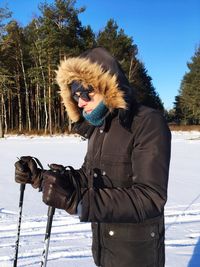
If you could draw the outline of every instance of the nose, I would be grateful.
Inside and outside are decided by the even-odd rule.
[[[79,96],[78,103],[78,107],[82,108],[86,106],[87,105],[87,101],[84,100],[80,97]]]

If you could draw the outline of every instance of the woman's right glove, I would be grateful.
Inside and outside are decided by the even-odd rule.
[[[39,161],[39,160],[30,156],[22,156],[15,164],[15,181],[18,183],[24,184],[28,183],[32,185],[35,188],[40,188],[41,186],[42,179],[42,175],[44,171],[40,168],[39,169],[37,165]]]

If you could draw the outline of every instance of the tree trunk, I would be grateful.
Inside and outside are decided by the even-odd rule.
[[[26,106],[26,113],[28,125],[28,129],[30,132],[31,128],[30,112],[29,97],[28,87],[27,83],[25,71],[23,59],[23,53],[21,47],[20,48],[21,64],[23,75],[24,82],[25,88],[25,94],[26,98],[25,96]]]
[[[37,129],[39,132],[40,128],[40,101],[39,88],[40,88],[38,83],[37,81],[36,90],[36,123]]]
[[[3,138],[4,136],[3,128],[3,124],[2,121],[3,123],[2,116],[3,115],[0,115],[0,138]]]
[[[129,70],[128,78],[129,82],[133,82],[134,81],[136,72],[137,72],[138,64],[137,60],[135,58],[131,57],[130,65]]]
[[[21,101],[20,86],[19,76],[17,73],[16,78],[16,82],[17,92],[18,108],[18,128],[20,134],[22,131],[22,106]]]
[[[3,120],[3,108],[2,97],[2,93],[1,96],[0,101],[1,99],[0,106],[0,138],[3,138],[4,136]]]
[[[45,134],[47,133],[48,119],[47,104],[46,88],[45,78],[44,73],[42,69],[42,65],[41,67],[43,80],[43,88],[44,102],[45,117]]]
[[[70,118],[68,116],[68,133],[71,133],[72,127],[72,122]]]
[[[13,118],[12,113],[13,115],[12,108],[13,107],[12,100],[12,94],[10,89],[8,92],[8,115],[9,129],[12,130],[13,128]]]
[[[61,105],[60,103],[60,112],[61,116],[60,121],[60,125],[62,129],[62,131],[64,131],[65,123],[65,112],[63,104],[61,100],[60,101]]]
[[[45,77],[42,65],[42,62],[39,54],[39,63],[41,71],[43,82],[43,91],[44,103],[45,119],[45,134],[47,133],[48,119],[47,103],[46,88],[46,84]]]
[[[39,67],[41,70],[42,77],[43,83],[43,90],[44,104],[45,120],[45,134],[47,133],[48,119],[47,101],[46,90],[46,86],[45,75],[43,69],[41,56],[41,52],[37,45],[36,41],[35,44],[35,45],[37,49],[38,53],[38,57]],[[35,21],[35,26],[38,31],[38,26],[36,22]],[[39,36],[38,39],[39,41]]]
[[[4,132],[3,130],[4,134],[7,134],[8,128],[7,121],[7,117],[6,113],[7,115],[5,102],[4,98],[4,95],[2,93],[2,118],[3,122],[2,123],[4,126]]]
[[[48,99],[49,97],[48,101],[49,99],[48,104],[48,111],[49,115],[48,113],[49,121],[49,132],[51,136],[52,134],[52,114],[51,107],[52,103],[50,102],[52,102],[51,91],[51,84],[52,86],[51,82],[52,78],[51,80],[51,72],[50,61],[49,59],[48,68],[48,81],[49,79],[48,84]]]

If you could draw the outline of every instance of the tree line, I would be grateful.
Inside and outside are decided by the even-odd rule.
[[[112,19],[108,20],[104,29],[95,34],[89,25],[83,26],[78,15],[85,11],[84,7],[76,8],[76,0],[56,0],[51,4],[45,3],[40,3],[39,8],[40,14],[37,18],[33,18],[29,24],[24,27],[20,26],[19,22],[12,18],[12,12],[6,7],[0,7],[0,137],[9,132],[24,133],[30,132],[52,134],[56,132],[63,132],[70,131],[71,123],[64,109],[59,93],[59,88],[55,81],[55,71],[60,61],[65,57],[77,56],[84,51],[95,46],[103,46],[109,50],[120,62],[131,84],[135,89],[136,93],[136,97],[139,102],[151,107],[164,111],[163,104],[152,83],[152,78],[149,76],[144,64],[137,57],[138,49],[132,38],[125,34],[124,30],[119,28],[116,22]]]
[[[200,46],[199,46],[192,57],[190,62],[187,63],[188,71],[184,75],[181,82],[179,91],[177,96],[175,97],[174,108],[168,112],[168,119],[170,122],[174,122],[178,124],[189,125],[200,125]]]

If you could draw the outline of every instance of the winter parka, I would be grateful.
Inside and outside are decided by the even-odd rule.
[[[134,91],[130,86],[119,64],[105,49],[98,47],[85,52],[80,57],[64,59],[57,72],[57,81],[60,87],[63,101],[69,116],[75,122],[74,130],[88,139],[88,147],[83,166],[77,171],[83,191],[82,202],[82,213],[79,219],[83,222],[92,222],[92,230],[93,236],[92,247],[93,257],[97,266],[108,267],[163,267],[165,262],[164,239],[164,206],[166,202],[170,156],[170,149],[171,135],[167,125],[161,113],[150,108],[137,104],[134,97]],[[89,85],[93,87],[95,91],[103,95],[103,100],[109,111],[105,118],[104,123],[101,127],[95,127],[89,124],[82,118],[81,111],[71,96],[70,85],[72,81],[79,81],[85,88]]]

